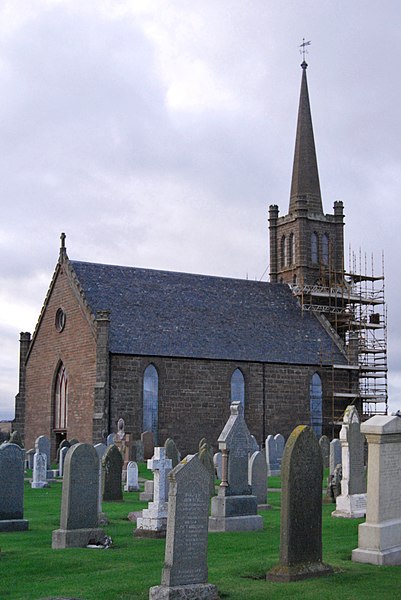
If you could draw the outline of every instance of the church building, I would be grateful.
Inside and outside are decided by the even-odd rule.
[[[98,443],[116,429],[118,418],[124,418],[126,431],[136,440],[145,429],[153,431],[156,443],[161,446],[168,437],[172,437],[182,453],[195,452],[202,436],[214,445],[229,415],[230,401],[237,400],[243,404],[247,425],[259,444],[263,443],[267,435],[281,432],[286,438],[297,424],[311,424],[317,435],[334,433],[333,406],[341,413],[357,385],[348,355],[347,343],[322,314],[303,310],[288,284],[314,284],[327,277],[328,267],[341,278],[344,270],[343,229],[343,205],[336,201],[333,215],[323,213],[304,61],[302,65],[302,78],[289,213],[280,218],[277,205],[269,206],[270,245],[270,283],[93,263],[70,259],[67,254],[65,234],[61,236],[59,257],[34,333],[20,333],[20,376],[14,428],[22,434],[27,448],[32,447],[37,436],[44,434],[51,438],[53,454],[61,440],[75,438],[83,442]]]

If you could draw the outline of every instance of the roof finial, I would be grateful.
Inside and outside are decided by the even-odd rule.
[[[308,52],[306,48],[308,46],[311,44],[311,41],[306,41],[305,43],[305,38],[303,38],[303,42],[302,43],[299,47],[300,49],[300,53],[302,53],[303,57],[303,61],[301,65],[302,69],[306,69],[308,65],[307,64],[305,60],[305,57]]]
[[[60,236],[60,249],[59,260],[60,264],[67,256],[66,251],[65,241],[66,239],[66,235],[63,231]]]

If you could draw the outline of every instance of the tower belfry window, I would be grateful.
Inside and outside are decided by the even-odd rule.
[[[293,232],[292,232],[289,237],[288,248],[288,264],[290,265],[294,264],[295,260],[295,236]]]
[[[311,235],[311,260],[312,264],[317,264],[318,262],[318,237],[317,235],[314,231]]]
[[[281,241],[281,266],[282,268],[288,265],[288,259],[287,250],[288,252],[287,245],[287,241],[286,236],[282,236]]]
[[[322,237],[322,261],[324,265],[328,265],[329,263],[329,239],[328,234],[324,233]]]

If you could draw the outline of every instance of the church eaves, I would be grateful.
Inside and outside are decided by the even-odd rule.
[[[296,202],[297,198],[302,197],[306,199],[308,213],[323,214],[319,177],[315,147],[311,114],[306,73],[307,64],[304,60],[301,65],[302,69],[302,77],[299,106],[295,148],[289,208],[289,214],[294,213],[296,209]]]

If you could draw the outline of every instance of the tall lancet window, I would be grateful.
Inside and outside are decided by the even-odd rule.
[[[319,437],[322,435],[322,422],[323,418],[322,413],[322,386],[321,379],[318,373],[314,373],[311,379],[310,386],[310,424],[316,435]]]
[[[294,264],[295,258],[295,238],[294,233],[291,233],[289,237],[288,248],[288,264],[290,265]]]
[[[287,240],[285,236],[282,236],[281,241],[281,266],[282,268],[286,266],[287,266],[288,257],[287,254]]]
[[[244,409],[245,403],[245,382],[243,374],[241,370],[238,367],[233,373],[231,379],[231,402],[240,402]]]
[[[57,373],[55,385],[55,401],[54,424],[54,430],[67,430],[68,398],[68,379],[66,370],[64,365],[61,364]]]
[[[154,365],[150,364],[144,371],[143,384],[143,431],[152,431],[154,436],[155,443],[157,443],[158,423],[158,374]]]
[[[318,263],[318,237],[317,235],[314,231],[311,235],[311,261],[314,265]]]
[[[329,238],[328,236],[325,232],[322,238],[322,261],[324,265],[328,265],[329,263]]]

